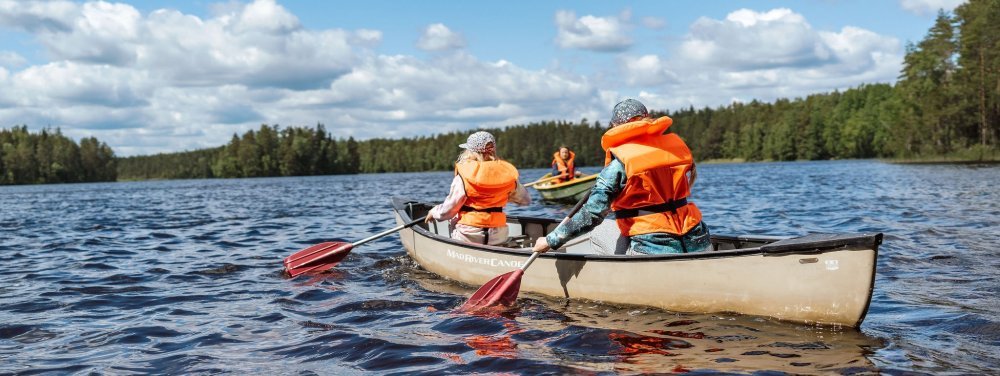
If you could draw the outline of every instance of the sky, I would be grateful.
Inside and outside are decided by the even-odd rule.
[[[612,105],[626,98],[636,98],[655,110],[710,107],[754,100],[770,101],[850,88],[865,83],[894,83],[898,77],[906,45],[922,40],[939,10],[952,11],[962,0],[636,1],[497,1],[493,2],[425,1],[132,1],[0,1],[0,128],[26,124],[29,129],[58,128],[71,138],[98,137],[123,157],[222,146],[234,135],[264,125],[311,126],[322,123],[334,137],[395,138],[551,120],[608,122]]]

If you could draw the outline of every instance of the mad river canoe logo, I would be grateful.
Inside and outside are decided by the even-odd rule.
[[[520,268],[524,263],[523,261],[509,260],[503,260],[495,258],[491,258],[479,257],[463,253],[456,252],[451,249],[447,249],[447,256],[453,258],[469,263],[476,264],[488,265],[492,267],[503,267]]]

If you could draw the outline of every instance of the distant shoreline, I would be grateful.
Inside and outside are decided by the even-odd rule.
[[[758,160],[748,161],[741,158],[723,159],[708,159],[694,162],[700,165],[740,164],[755,163],[792,162],[814,162],[874,160],[882,163],[906,165],[945,165],[949,164],[960,165],[991,165],[1000,164],[1000,154],[992,159],[979,160],[973,159],[962,159],[954,157],[947,157],[912,159],[871,158],[843,159],[803,160],[788,161],[766,160]],[[362,175],[369,175],[403,173],[446,172],[452,170],[432,170],[414,171],[361,172],[352,174],[303,175],[301,177],[310,176]],[[165,178],[135,179],[121,179],[116,182],[130,182],[176,180],[219,179],[246,179],[241,177],[233,178],[210,177],[206,178],[173,179]],[[595,165],[582,165],[577,168],[595,168],[599,169],[603,166]],[[548,170],[544,167],[527,167],[522,170]],[[261,177],[289,177],[291,176],[274,175]]]
[[[908,158],[893,159],[887,158],[877,159],[837,159],[815,160],[779,161],[771,160],[760,160],[748,161],[740,158],[726,159],[709,159],[695,162],[700,165],[742,164],[753,163],[790,162],[813,162],[836,161],[871,160],[889,164],[906,165],[1000,165],[1000,155],[991,158],[981,159],[963,159],[955,157],[919,158]],[[121,183],[151,181],[221,179],[241,179],[287,177],[294,177],[292,176],[276,175],[272,176],[246,177],[210,177],[188,178],[150,178],[146,179],[126,178],[110,181],[88,182],[58,182],[34,184],[0,184],[0,187],[9,186],[42,185],[67,184],[108,183]],[[319,176],[354,175],[388,174],[397,173],[445,172],[450,170],[425,170],[423,171],[397,171],[375,172],[362,172],[351,174],[330,174],[308,175],[298,175],[298,177]],[[545,170],[545,167],[530,167],[525,169]],[[578,166],[582,168],[601,168],[596,166]]]
[[[981,159],[968,159],[952,157],[905,158],[876,158],[872,159],[883,163],[905,165],[945,165],[949,164],[962,165],[989,165],[1000,164],[1000,156]],[[696,161],[697,164],[731,164],[754,163],[781,162],[802,162],[825,161],[830,161],[865,160],[863,159],[837,159],[815,160],[778,161],[774,160],[761,160],[749,161],[739,158],[731,159],[711,159],[700,161]]]
[[[905,165],[946,165],[950,164],[959,165],[989,165],[1000,164],[1000,159],[970,160],[940,159],[929,159],[925,160],[921,159],[906,159],[896,160],[888,159],[886,160],[879,160],[886,163]]]
[[[953,153],[941,155],[934,155],[906,158],[899,158],[883,159],[887,163],[899,164],[920,165],[953,164],[963,164],[967,165],[980,164],[1000,164],[1000,150],[995,148],[974,147],[957,151]]]

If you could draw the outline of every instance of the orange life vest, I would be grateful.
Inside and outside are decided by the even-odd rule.
[[[557,184],[566,181],[572,180],[575,176],[575,164],[574,166],[575,154],[573,151],[569,151],[569,160],[564,160],[562,159],[558,150],[553,156],[553,160],[552,164],[555,169],[562,173],[566,174],[566,178],[554,179],[552,184]]]
[[[489,228],[506,226],[506,217],[502,210],[509,198],[509,194],[515,190],[518,177],[518,171],[512,164],[500,160],[479,162],[474,160],[465,160],[456,164],[456,174],[462,177],[467,198],[458,215],[458,223],[483,228]]]
[[[612,161],[612,155],[624,164],[627,179],[624,189],[611,204],[611,209],[616,212],[617,223],[623,235],[630,236],[652,233],[666,233],[676,235],[684,235],[701,222],[702,217],[698,208],[686,200],[691,193],[686,173],[693,168],[693,158],[689,149],[680,137],[675,134],[662,134],[672,123],[672,119],[665,116],[654,120],[644,119],[620,125],[607,131],[602,138],[602,147],[606,152],[605,166]]]

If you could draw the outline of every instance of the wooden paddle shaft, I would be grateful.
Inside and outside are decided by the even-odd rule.
[[[533,253],[525,263],[520,269],[524,271],[529,267],[540,254],[539,252],[533,252]]]
[[[364,239],[360,240],[351,244],[355,247],[368,242],[385,236],[396,232],[401,230],[412,226],[423,221],[425,219],[421,218],[407,223],[382,232]]]
[[[559,225],[562,225],[569,221],[569,219],[579,211],[589,198],[592,191],[588,191],[582,199],[574,206],[569,214],[563,220]],[[541,254],[538,252],[533,252],[533,253],[521,268],[522,271],[525,271],[537,258]]]
[[[589,199],[593,190],[590,190],[583,196],[571,210],[569,214],[560,222],[560,226],[566,224],[570,220],[572,216],[576,214]]]

